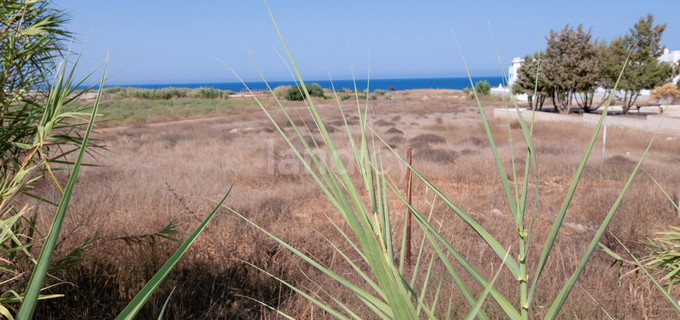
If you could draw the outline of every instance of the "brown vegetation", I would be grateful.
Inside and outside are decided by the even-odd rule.
[[[326,241],[351,249],[331,224],[341,222],[288,146],[256,107],[224,111],[220,116],[199,121],[112,128],[101,131],[97,137],[110,149],[93,159],[102,166],[83,169],[76,189],[60,248],[64,251],[95,232],[103,239],[154,232],[174,220],[183,232],[189,232],[233,183],[227,205],[341,274],[349,274],[349,266],[341,263]],[[274,314],[246,297],[257,299],[302,319],[328,317],[305,300],[247,264],[251,263],[312,292],[330,291],[360,314],[366,311],[350,294],[309,267],[228,211],[222,209],[181,265],[147,307],[145,319],[157,313],[173,286],[177,288],[168,306],[174,318],[275,318]],[[504,226],[513,224],[478,115],[463,94],[453,91],[412,91],[407,95],[396,91],[391,101],[376,101],[374,122],[383,121],[391,126],[384,138],[402,155],[408,146],[414,145],[413,166],[503,243],[512,246],[517,232]],[[652,135],[648,134],[610,128],[606,162],[593,154],[565,220],[545,276],[538,286],[534,314],[556,295],[582,255],[595,228],[611,206],[631,170],[628,161],[637,161]],[[115,301],[125,301],[138,290],[156,267],[150,247],[102,240],[81,267],[55,276],[53,292],[66,292],[66,297],[53,302],[78,306],[72,314],[58,314],[56,305],[44,303],[36,316],[40,318],[107,317],[119,309]],[[610,267],[612,259],[601,251],[595,253],[563,310],[576,318],[604,318],[603,308],[615,318],[674,318],[673,310],[643,274],[629,274],[617,285],[617,271]],[[586,145],[590,128],[537,122],[535,129],[541,195],[537,202],[534,238],[544,240]],[[648,251],[639,243],[667,225],[678,224],[675,211],[647,174],[639,174],[608,230],[641,257]],[[491,275],[498,267],[498,261],[470,230],[442,204],[435,201],[433,217],[446,237],[478,268]],[[642,168],[673,192],[677,187],[680,141],[660,136]],[[521,130],[498,120],[490,121],[506,169],[524,163]],[[428,213],[434,196],[423,184],[413,184],[414,207]],[[405,170],[386,149],[382,154],[390,176],[397,181],[403,178]],[[321,105],[323,116],[336,126],[344,125],[333,101]],[[341,127],[331,134],[339,151],[348,150],[347,132]],[[293,121],[309,125],[309,143],[313,143],[314,123],[302,107]],[[403,205],[393,199],[395,230],[403,227]],[[453,291],[454,310],[467,310],[465,300]],[[48,199],[59,199],[58,190],[45,187],[39,191]],[[205,305],[192,305],[194,295],[215,297]],[[50,208],[40,207],[42,225],[48,225]],[[606,235],[603,244],[617,248],[614,238]],[[497,287],[512,299],[514,287]],[[357,118],[349,116],[350,129],[357,130]],[[530,250],[540,250],[542,244],[531,239]],[[273,109],[277,123],[288,121]],[[488,302],[489,316],[494,317],[492,302]],[[163,242],[168,252],[175,244]],[[420,244],[419,233],[415,231],[415,244]],[[511,137],[516,154],[510,154]],[[434,276],[443,274],[438,266]],[[290,136],[292,128],[283,128]],[[533,267],[538,261],[527,261]]]

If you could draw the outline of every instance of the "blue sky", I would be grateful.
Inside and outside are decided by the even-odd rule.
[[[550,29],[561,30],[566,24],[590,26],[595,37],[606,41],[625,34],[640,17],[652,12],[656,23],[668,23],[662,42],[670,49],[680,50],[680,24],[677,20],[680,1],[509,1],[333,1],[270,0],[269,4],[303,77],[309,80],[327,79],[329,71],[333,79],[349,79],[353,65],[357,78],[366,78],[369,68],[371,78],[446,77],[466,76],[465,69],[450,30],[455,32],[473,76],[500,75],[500,67],[492,46],[489,24],[503,64],[506,69],[512,58],[544,49]],[[246,80],[257,80],[258,76],[246,50],[246,43],[268,80],[289,80],[290,76],[287,68],[275,51],[285,54],[264,4],[260,1],[202,1],[158,0],[128,1],[54,0],[55,7],[69,13],[71,20],[66,27],[77,34],[71,50],[78,51],[84,48],[80,69],[84,72],[101,65],[109,51],[109,84],[129,84],[227,82],[238,81],[217,59],[227,62]]]

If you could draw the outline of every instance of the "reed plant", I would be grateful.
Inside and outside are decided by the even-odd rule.
[[[41,294],[46,289],[45,280],[56,268],[73,266],[67,261],[86,250],[91,241],[87,239],[73,251],[74,256],[57,259],[54,256],[58,240],[62,237],[61,232],[77,178],[90,142],[93,126],[98,113],[104,80],[106,75],[106,65],[98,86],[97,97],[89,112],[85,113],[83,107],[76,104],[76,100],[87,91],[75,91],[92,73],[79,82],[75,80],[77,60],[70,69],[67,55],[54,72],[54,79],[44,99],[32,101],[39,115],[35,121],[31,120],[21,125],[33,128],[34,135],[30,144],[17,145],[23,152],[23,157],[13,159],[18,165],[11,173],[3,176],[0,182],[0,250],[1,272],[0,315],[8,319],[32,319],[38,300],[62,297],[60,294]],[[26,194],[30,185],[41,178],[40,174],[42,170],[54,178],[54,182],[60,191],[61,196],[47,234],[43,240],[35,226],[36,215],[31,215],[31,208],[20,201],[22,194]],[[116,319],[132,319],[186,252],[216,213],[226,198],[226,194],[212,211],[125,308],[120,313]],[[86,124],[82,137],[70,140],[74,148],[61,154],[76,154],[75,161],[67,163],[72,165],[67,183],[63,188],[54,176],[50,167],[49,147],[57,141],[63,141],[70,131],[79,126],[84,120]],[[31,251],[33,247],[40,248],[40,253],[36,258]],[[26,282],[27,275],[31,275]]]
[[[533,141],[533,113],[530,122],[524,119],[516,102],[512,101],[512,110],[518,114],[523,143],[511,142],[511,147],[525,149],[524,162],[511,161],[509,170],[504,166],[476,87],[471,80],[470,85],[498,174],[512,223],[507,227],[515,230],[515,243],[502,243],[468,212],[464,210],[442,192],[386,142],[373,128],[368,98],[359,96],[355,88],[356,113],[359,118],[359,132],[350,132],[345,111],[336,92],[335,97],[342,115],[353,159],[343,159],[306,87],[300,85],[306,98],[305,102],[314,122],[301,125],[295,122],[289,110],[273,95],[292,129],[290,135],[274,121],[271,111],[258,101],[261,108],[331,204],[346,228],[338,225],[336,229],[347,243],[329,242],[329,249],[354,271],[351,276],[340,274],[234,211],[239,216],[344,288],[372,314],[360,314],[353,305],[322,288],[310,292],[279,280],[331,316],[341,319],[381,318],[388,319],[449,318],[456,306],[444,299],[447,292],[462,296],[467,303],[466,319],[488,319],[499,314],[490,314],[488,310],[501,310],[503,318],[524,319],[539,317],[554,319],[558,316],[636,175],[652,143],[652,139],[594,234],[571,274],[560,285],[560,290],[539,313],[534,305],[538,286],[554,253],[554,246],[599,132],[607,115],[610,98],[586,147],[546,238],[538,240],[534,230],[539,192],[538,162]],[[377,151],[386,147],[431,193],[477,235],[481,248],[492,255],[498,268],[493,274],[485,274],[481,268],[475,267],[453,241],[442,234],[439,226],[429,220],[435,207],[433,202],[428,213],[422,212],[410,204],[405,194],[385,169],[383,155]],[[407,227],[396,229],[390,199],[397,199],[407,208],[423,237],[412,267],[406,267]],[[273,16],[267,5],[273,23],[287,54],[295,78],[300,84],[304,82]],[[515,287],[519,300],[498,291],[496,280],[512,279],[504,287]],[[307,141],[304,134],[319,131],[320,138]],[[538,263],[533,266],[527,263],[529,255],[536,255]],[[352,176],[347,168],[358,166],[359,177]],[[443,268],[444,272],[439,279],[434,278],[435,268]],[[542,250],[536,251],[529,243],[538,241]],[[498,278],[501,273],[512,276]],[[254,61],[255,68],[262,74]],[[278,310],[285,317],[291,317]]]

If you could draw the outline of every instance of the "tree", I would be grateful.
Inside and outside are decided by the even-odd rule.
[[[550,95],[549,90],[546,84],[547,80],[543,71],[541,65],[545,56],[544,52],[536,52],[533,56],[527,55],[524,59],[523,63],[517,71],[517,79],[511,88],[513,92],[527,94],[530,107],[539,109],[541,111],[546,97]],[[533,102],[535,97],[535,103]]]
[[[475,89],[478,94],[486,95],[490,94],[490,90],[491,88],[489,82],[485,80],[480,80],[482,81],[478,81],[475,85]]]
[[[613,89],[620,75],[627,55],[627,51],[623,43],[623,39],[620,37],[611,41],[608,45],[604,42],[599,44],[598,55],[600,66],[600,75],[598,79],[598,85],[603,91],[603,95],[598,107],[604,104],[609,99],[610,95],[614,93]],[[617,89],[621,89],[620,85]]]
[[[642,17],[630,30],[628,34],[621,39],[616,39],[617,43],[613,57],[619,61],[619,65],[623,67],[628,52],[630,52],[630,56],[623,72],[619,88],[624,91],[622,106],[624,114],[628,113],[631,107],[640,95],[640,91],[644,89],[651,89],[662,85],[670,80],[675,73],[673,66],[667,63],[659,62],[658,59],[663,53],[664,47],[661,43],[661,37],[666,27],[666,24],[658,25],[654,25],[653,15],[649,13],[646,17]]]
[[[293,87],[292,87],[286,91],[285,98],[290,101],[301,101],[306,98],[303,89],[302,91],[302,86],[299,84]],[[310,96],[315,97],[313,96],[320,97],[324,97],[324,93],[322,87],[316,83],[310,84],[304,84]]]
[[[571,108],[572,100],[576,100],[577,104],[587,110],[592,104],[592,93],[595,87],[599,73],[599,64],[596,45],[591,39],[590,29],[585,33],[581,24],[575,30],[566,25],[559,34],[552,29],[549,37],[547,37],[548,45],[546,49],[546,57],[544,67],[548,87],[556,110],[562,113],[568,113]]]

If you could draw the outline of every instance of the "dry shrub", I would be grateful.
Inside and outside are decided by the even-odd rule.
[[[478,147],[484,147],[488,144],[486,141],[476,137],[469,137],[459,140],[457,144],[462,145],[472,145]]]
[[[680,98],[680,89],[675,84],[669,83],[657,88],[652,90],[650,95],[649,100],[656,100],[659,102],[663,101],[672,104],[678,99]]]
[[[393,127],[386,131],[387,134],[390,134],[403,135],[404,132],[394,127]]]
[[[374,126],[390,126],[395,125],[391,122],[390,122],[383,120],[378,120],[373,123]]]
[[[210,262],[191,262],[178,265],[140,311],[138,319],[155,319],[170,293],[174,289],[166,310],[164,319],[253,319],[260,318],[266,310],[257,300],[277,308],[289,295],[289,290],[278,282],[243,263],[235,264],[231,266],[220,266]],[[65,298],[44,300],[36,306],[35,319],[113,319],[137,292],[139,284],[144,284],[160,266],[152,263],[147,259],[137,257],[143,262],[134,269],[122,270],[119,264],[106,258],[93,258],[87,263],[54,275],[68,283],[46,289],[45,294],[55,293],[64,294]],[[286,274],[274,270],[280,277]]]
[[[288,214],[290,206],[289,201],[278,196],[274,196],[261,202],[259,208],[259,213],[267,217],[275,219],[281,216],[281,215]]]
[[[392,148],[395,148],[402,144],[405,140],[402,136],[394,136],[387,139],[387,141],[388,145]]]
[[[427,134],[422,134],[415,137],[410,140],[411,143],[415,145],[422,144],[441,144],[446,143],[446,139],[443,137],[435,134],[429,133],[425,133]]]
[[[558,143],[549,143],[551,144],[541,143],[543,144],[539,144],[535,145],[536,152],[539,157],[543,155],[556,155],[564,153],[567,151],[564,146],[564,144]]]
[[[275,88],[274,87],[273,94],[280,100],[284,100],[286,92],[292,87],[290,86],[279,86]]]
[[[610,157],[606,159],[604,164],[606,165],[620,167],[627,167],[631,168],[635,166],[636,162],[625,157],[626,156],[616,155],[617,156]]]
[[[461,150],[460,153],[461,156],[465,156],[477,154],[478,152],[477,150],[467,149],[468,148]]]
[[[436,149],[424,148],[415,151],[417,152],[414,155],[414,162],[421,159],[439,164],[445,165],[449,164],[453,164],[457,157],[457,153],[454,151],[443,149]]]

